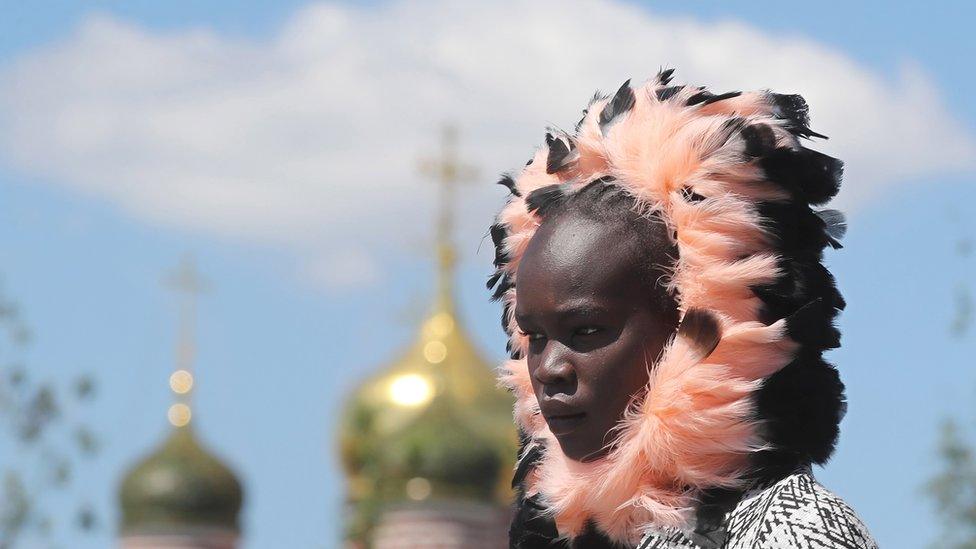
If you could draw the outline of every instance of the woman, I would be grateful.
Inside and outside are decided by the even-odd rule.
[[[815,209],[837,194],[842,163],[803,146],[800,140],[821,136],[808,129],[807,106],[801,97],[767,92],[713,94],[700,87],[670,86],[670,69],[640,87],[625,83],[612,97],[595,95],[573,134],[554,130],[519,175],[502,179],[512,195],[492,228],[497,270],[488,283],[504,306],[503,319],[511,355],[501,379],[516,394],[515,414],[524,442],[514,481],[520,495],[510,534],[512,547],[775,548],[799,547],[866,548],[877,546],[853,510],[815,481],[810,466],[826,462],[834,448],[845,407],[842,382],[821,353],[840,344],[833,320],[845,304],[821,259],[825,246],[837,248],[845,226],[839,211]]]

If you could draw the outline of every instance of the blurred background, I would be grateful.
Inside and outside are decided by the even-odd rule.
[[[816,475],[860,513],[883,548],[976,547],[976,383],[974,305],[976,286],[976,117],[972,4],[713,2],[642,2],[625,0],[449,2],[149,1],[4,1],[0,10],[0,549],[58,548],[153,547],[155,534],[178,531],[188,538],[249,548],[330,548],[374,534],[401,538],[455,526],[489,539],[503,518],[513,443],[507,397],[493,388],[491,370],[505,355],[498,308],[484,289],[494,252],[486,230],[505,197],[497,175],[524,165],[549,124],[570,128],[593,91],[652,76],[661,66],[676,67],[676,80],[723,90],[766,88],[807,97],[815,130],[832,138],[813,146],[847,161],[845,184],[835,205],[850,217],[845,247],[827,257],[849,305],[840,320],[844,347],[830,354],[848,387],[849,408],[835,458]]]

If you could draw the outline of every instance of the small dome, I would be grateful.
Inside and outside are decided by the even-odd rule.
[[[243,501],[242,486],[229,468],[203,448],[197,440],[191,426],[176,427],[158,449],[138,464],[125,476],[120,489],[120,497],[122,514],[121,529],[123,533],[171,532],[187,528],[211,528],[239,531],[238,517]]]

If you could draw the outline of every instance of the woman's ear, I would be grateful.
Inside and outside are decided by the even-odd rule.
[[[703,360],[708,357],[717,346],[721,338],[721,329],[717,319],[713,313],[702,309],[688,309],[681,321],[677,336],[686,340],[691,348],[698,356],[698,360]]]

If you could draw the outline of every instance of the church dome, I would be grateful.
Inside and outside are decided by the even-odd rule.
[[[445,132],[444,161],[427,167],[442,183],[437,234],[438,265],[433,306],[419,326],[412,342],[390,363],[360,385],[348,398],[339,425],[339,452],[347,479],[348,510],[346,539],[359,548],[382,527],[382,515],[412,509],[479,509],[474,514],[484,518],[500,510],[504,516],[513,496],[509,481],[517,449],[517,438],[512,415],[513,397],[497,385],[494,368],[482,357],[457,315],[453,293],[455,254],[450,235],[453,224],[451,206],[456,183],[463,177],[464,167],[456,163],[453,131]],[[384,534],[395,538],[400,535],[391,530]]]
[[[418,419],[390,437],[384,444],[384,450],[379,461],[389,474],[387,480],[401,480],[406,495],[412,499],[420,499],[426,489],[424,481],[433,495],[442,498],[459,498],[492,501],[495,497],[495,490],[502,462],[497,440],[493,440],[489,433],[481,432],[462,419],[447,399],[438,399],[430,405]],[[396,494],[398,486],[394,485],[391,496]]]
[[[182,530],[190,528],[211,528],[238,531],[238,516],[243,500],[242,487],[234,473],[218,459],[201,446],[190,425],[175,428],[160,447],[140,462],[124,477],[120,491],[122,517],[121,528],[123,533]]]
[[[230,548],[235,546],[239,531],[238,517],[243,503],[243,489],[237,477],[228,467],[201,444],[191,423],[192,415],[190,401],[194,386],[192,368],[195,352],[193,332],[195,304],[194,299],[207,286],[197,273],[190,258],[185,258],[179,270],[168,278],[168,283],[182,295],[179,337],[177,347],[177,368],[169,377],[169,385],[176,398],[166,414],[173,429],[164,441],[124,475],[118,492],[121,515],[120,531],[123,548],[187,547]]]
[[[492,370],[479,354],[444,299],[423,324],[417,339],[398,360],[362,385],[349,399],[340,435],[340,450],[353,492],[379,492],[386,499],[404,498],[421,499],[428,497],[462,497],[487,501],[502,500],[509,494],[498,486],[503,464],[510,464],[515,451],[515,438],[509,394],[497,388]],[[411,483],[430,488],[410,492]]]

